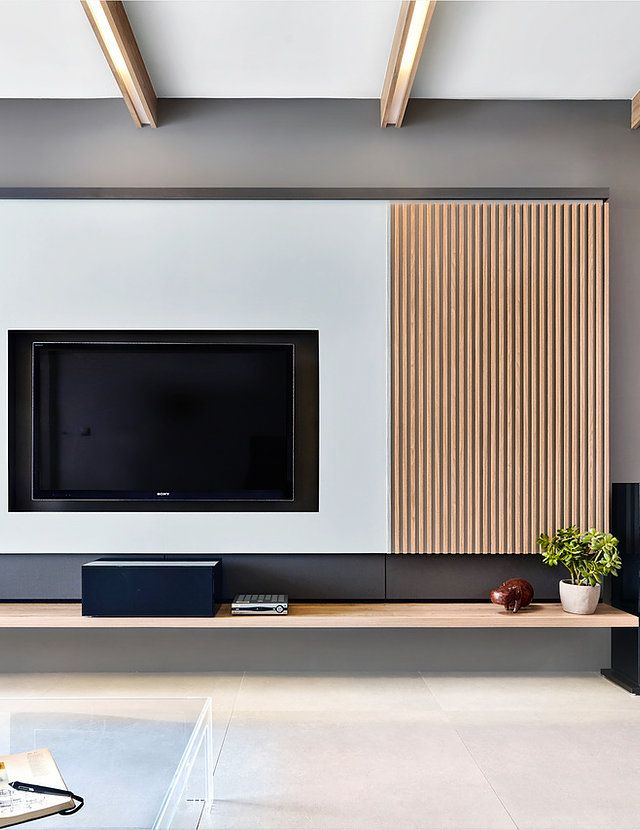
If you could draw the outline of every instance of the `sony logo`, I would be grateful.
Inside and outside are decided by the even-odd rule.
[[[169,496],[170,494],[170,492],[157,492],[156,495],[159,496]]]

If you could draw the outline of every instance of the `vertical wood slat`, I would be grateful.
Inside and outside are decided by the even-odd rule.
[[[450,500],[450,482],[451,476],[449,446],[449,412],[450,400],[449,379],[450,375],[449,352],[449,328],[450,312],[449,291],[450,235],[450,211],[451,205],[445,204],[442,207],[442,221],[441,225],[442,241],[441,278],[442,282],[441,297],[441,326],[440,335],[442,341],[441,352],[442,356],[441,375],[441,383],[442,397],[440,401],[441,419],[442,460],[441,467],[441,511],[440,524],[442,544],[442,549],[445,553],[450,551],[449,528]],[[434,405],[438,408],[438,402],[434,400]]]
[[[545,528],[555,514],[555,491],[556,487],[555,468],[556,449],[555,442],[555,386],[554,382],[555,372],[555,352],[554,345],[555,339],[554,288],[555,279],[554,268],[554,251],[555,247],[553,205],[549,203],[546,208],[547,235],[546,239],[547,269],[546,275],[547,283],[545,314],[547,321],[547,339],[546,343],[547,375],[545,418],[548,441],[546,456],[546,492],[547,498],[546,521]]]
[[[419,313],[417,317],[416,326],[416,355],[414,369],[414,376],[416,380],[417,420],[417,439],[416,450],[417,454],[416,473],[416,496],[418,504],[424,504],[425,498],[424,476],[425,440],[424,389],[423,368],[418,356],[425,353],[424,336],[424,313]],[[425,214],[424,205],[419,205],[416,218],[417,227],[417,274],[425,275],[424,252],[424,232]],[[417,510],[417,534],[414,552],[418,550],[424,539],[424,527],[425,509]],[[417,284],[417,309],[424,309],[425,305],[424,294],[424,279],[418,279]]]
[[[608,205],[597,203],[434,203],[392,205],[391,368],[391,540],[394,553],[534,553],[537,534],[571,523],[607,529],[609,518],[609,384]]]
[[[406,345],[407,329],[407,309],[406,294],[408,279],[408,260],[406,246],[406,220],[410,207],[406,205],[401,208],[402,214],[400,250],[401,248],[401,265],[402,275],[400,297],[400,304],[401,308],[399,337],[400,347],[400,370],[399,377],[401,408],[405,421],[409,412],[409,403],[406,387],[407,355]],[[407,512],[408,502],[408,490],[409,482],[407,473],[408,449],[407,444],[410,432],[410,423],[406,423],[406,427],[401,433],[401,455],[400,460],[402,472],[401,479],[401,543],[403,551],[408,551],[408,540],[407,536],[409,525]]]
[[[489,364],[489,346],[491,338],[486,336],[490,323],[490,294],[491,290],[489,276],[490,271],[489,248],[489,208],[483,204],[482,209],[482,270],[480,282],[483,297],[482,312],[482,321],[479,334],[481,345],[481,357],[479,372],[482,382],[482,431],[481,435],[482,457],[482,497],[479,522],[481,529],[481,550],[491,549],[491,540],[489,534],[489,478],[490,470],[489,453],[491,448],[490,441],[486,440],[489,430],[489,390],[488,386],[490,375],[488,370]]]
[[[602,273],[602,283],[603,305],[602,312],[603,340],[602,344],[603,364],[603,383],[601,388],[602,398],[602,421],[603,437],[602,444],[603,448],[602,457],[603,470],[602,479],[604,484],[603,501],[604,518],[602,523],[603,527],[608,528],[610,519],[610,432],[609,409],[610,404],[609,391],[609,351],[610,347],[609,334],[610,317],[609,300],[609,204],[605,202],[603,210],[603,235],[602,248],[603,252]]]
[[[406,334],[408,338],[407,353],[408,357],[407,374],[408,415],[410,420],[410,425],[407,444],[409,471],[408,526],[407,541],[411,553],[417,551],[417,543],[416,534],[419,514],[423,511],[413,509],[419,495],[416,485],[417,481],[416,471],[417,465],[417,446],[416,439],[417,435],[416,376],[416,316],[412,309],[416,309],[417,295],[417,283],[422,283],[422,280],[408,278],[408,290],[405,292],[408,322],[408,330]],[[409,274],[416,274],[416,240],[416,211],[409,208],[408,212],[406,233],[408,269]]]
[[[391,294],[391,398],[392,441],[391,454],[391,543],[393,552],[402,550],[400,539],[401,522],[399,512],[399,502],[402,471],[400,461],[400,434],[403,427],[399,394],[399,379],[400,361],[398,344],[400,328],[399,315],[400,304],[399,299],[400,278],[399,209],[397,205],[391,205],[391,227],[392,255],[391,270],[392,275]]]
[[[457,354],[458,332],[457,324],[459,313],[457,289],[458,256],[457,241],[457,204],[451,204],[449,224],[450,232],[450,279],[449,288],[445,295],[445,315],[449,318],[450,346],[448,353],[448,369],[447,374],[450,380],[446,418],[448,436],[449,440],[445,449],[449,460],[449,487],[448,534],[449,544],[455,544],[458,506],[457,501],[457,482],[458,478],[456,437],[458,433],[457,410],[457,396],[458,392],[457,377],[459,367]]]
[[[538,205],[530,205],[531,220],[530,249],[531,260],[529,290],[529,314],[531,322],[531,338],[529,343],[531,376],[530,427],[531,446],[530,459],[531,493],[530,497],[531,505],[530,513],[531,519],[530,536],[535,533],[536,528],[540,527],[538,471],[539,464],[538,393],[538,369],[539,365],[538,352],[538,324],[537,307],[538,285]]]
[[[469,501],[469,510],[472,515],[472,522],[474,529],[473,537],[470,541],[470,551],[483,550],[482,533],[482,511],[477,509],[478,500],[482,499],[482,454],[481,429],[482,421],[481,412],[482,394],[480,365],[481,355],[481,314],[483,290],[481,279],[481,256],[480,245],[478,241],[481,227],[481,209],[479,205],[473,205],[473,228],[471,240],[469,247],[474,249],[473,279],[475,304],[473,310],[474,319],[473,332],[473,350],[474,422],[473,444],[474,450],[474,480],[472,484],[474,501]]]
[[[508,350],[508,344],[506,340],[505,289],[505,204],[499,204],[497,210],[498,217],[495,237],[498,278],[496,291],[497,334],[498,338],[494,345],[496,353],[497,372],[495,389],[500,389],[502,394],[492,394],[492,398],[496,403],[496,417],[494,438],[497,448],[495,467],[497,474],[498,490],[492,513],[496,516],[497,535],[497,551],[506,550],[506,534],[507,514],[505,478],[506,466],[505,444],[506,432],[507,386],[505,376],[506,354]],[[500,515],[502,505],[505,507],[504,516]]]
[[[441,368],[440,357],[440,347],[441,343],[440,330],[440,294],[441,290],[440,257],[441,253],[440,236],[442,220],[442,207],[439,203],[435,208],[434,237],[434,259],[433,282],[434,286],[433,307],[434,322],[433,329],[433,355],[432,370],[433,392],[431,407],[433,415],[434,431],[434,465],[433,488],[433,511],[431,515],[434,530],[433,537],[433,548],[428,552],[438,552],[444,549],[442,542],[440,509],[441,499],[441,477],[442,471],[441,464],[443,456],[441,441],[441,427],[440,408],[436,403],[441,400],[440,377]],[[425,313],[429,314],[429,309],[425,309]],[[429,522],[429,515],[425,519]]]
[[[587,299],[586,332],[587,370],[586,384],[587,396],[591,398],[591,390],[596,389],[595,378],[595,360],[596,346],[595,321],[595,206],[591,203],[587,208]],[[598,395],[595,400],[587,408],[587,475],[594,485],[588,488],[588,515],[594,517],[593,524],[597,523],[595,473],[596,448],[595,443],[595,410]]]
[[[570,206],[564,203],[563,208],[563,330],[564,337],[562,354],[563,358],[562,387],[565,398],[563,404],[563,446],[566,450],[563,454],[563,490],[564,500],[562,525],[566,526],[571,520],[571,467],[567,452],[571,450],[571,437],[570,418],[571,412],[570,401],[565,393],[570,389],[571,379],[570,367],[571,351],[570,325],[571,317],[570,224]]]
[[[489,531],[490,547],[491,551],[499,550],[500,543],[498,533],[498,500],[495,485],[497,481],[497,433],[498,397],[495,393],[498,387],[498,344],[495,336],[498,326],[497,288],[496,283],[498,275],[497,238],[497,207],[494,203],[490,209],[490,223],[491,231],[489,284],[490,302],[489,311],[490,315],[487,332],[492,332],[493,336],[488,337],[490,349],[490,382],[487,394],[490,404],[490,418],[487,444],[489,449],[489,490],[490,496]]]
[[[465,504],[467,553],[475,550],[476,529],[474,521],[473,498],[480,489],[474,489],[474,485],[477,481],[475,465],[476,459],[473,440],[476,430],[476,423],[478,416],[478,410],[475,406],[475,379],[476,373],[474,369],[474,305],[477,301],[476,268],[473,239],[474,206],[467,204],[465,208],[466,254],[466,290],[467,298],[466,321],[466,408],[468,420],[467,427],[466,462],[466,481]]]
[[[562,208],[561,204],[554,204],[554,255],[555,259],[554,268],[554,330],[555,351],[554,360],[554,376],[555,386],[554,391],[555,413],[554,422],[555,442],[555,491],[554,516],[564,518],[564,495],[563,491],[564,477],[563,428],[564,424],[563,417],[564,402],[563,397],[563,345],[564,341],[562,321],[563,305],[563,267]]]
[[[538,483],[538,527],[543,528],[547,526],[547,500],[546,477],[548,433],[546,396],[547,390],[547,357],[548,335],[546,323],[547,315],[546,290],[548,282],[546,252],[547,233],[546,216],[546,205],[538,205],[539,221],[538,252],[538,275],[537,279],[538,305],[538,372],[539,384],[537,392],[538,410]]]
[[[525,550],[528,542],[535,530],[531,530],[531,498],[530,494],[531,480],[529,476],[531,453],[531,435],[530,431],[531,417],[531,407],[530,342],[530,306],[528,302],[530,296],[529,277],[530,249],[529,245],[530,235],[530,205],[523,205],[522,210],[522,299],[521,303],[522,319],[522,480],[520,509],[522,514],[522,536],[520,542],[520,550]],[[527,305],[525,309],[524,298],[527,298]]]
[[[578,488],[580,464],[579,449],[579,383],[578,358],[580,347],[578,335],[579,284],[578,277],[579,252],[578,245],[578,206],[574,204],[571,208],[571,304],[571,319],[573,323],[571,327],[571,382],[572,386],[571,403],[571,455],[572,467],[571,490],[571,503],[572,515],[579,515],[579,492]]]
[[[579,420],[579,462],[583,470],[587,468],[588,459],[587,436],[588,422],[586,386],[587,346],[586,332],[587,302],[586,239],[586,207],[583,203],[579,205],[579,273],[580,277],[579,288],[579,399],[578,407],[580,415]],[[579,486],[580,515],[585,515],[587,508],[587,489]]]
[[[506,402],[505,418],[502,427],[505,433],[505,447],[504,470],[506,511],[506,532],[503,550],[513,550],[517,546],[513,535],[515,522],[514,507],[515,475],[514,477],[513,450],[515,435],[517,430],[515,404],[514,400],[515,382],[513,363],[516,346],[514,338],[515,324],[514,288],[513,253],[514,234],[513,223],[513,205],[507,205],[506,210],[506,267],[505,306],[506,350],[505,370]]]
[[[423,525],[425,535],[421,541],[427,550],[434,550],[433,521],[429,521],[428,517],[433,517],[433,475],[434,463],[433,440],[433,423],[431,401],[431,391],[433,389],[432,372],[433,342],[432,335],[432,315],[430,311],[433,306],[433,289],[432,246],[426,244],[426,240],[432,240],[434,205],[426,205],[425,209],[426,215],[424,257],[425,306],[422,310],[418,309],[418,314],[423,318],[426,332],[425,337],[425,350],[418,355],[424,355],[424,366],[420,366],[420,375],[423,383],[422,396],[425,415],[426,443],[426,457],[423,473],[425,485],[425,494],[424,511],[426,515]]]

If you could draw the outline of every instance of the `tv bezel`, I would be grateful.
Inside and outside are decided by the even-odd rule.
[[[8,510],[23,512],[318,512],[319,503],[319,332],[313,329],[293,330],[9,330],[8,335],[8,389],[9,393],[8,444]],[[101,499],[33,498],[33,450],[32,445],[34,422],[33,398],[34,384],[32,358],[33,343],[42,342],[89,343],[101,342],[167,343],[284,344],[294,345],[293,418],[293,499],[268,501],[245,499],[234,500],[130,499]]]
[[[67,501],[174,502],[238,502],[249,501],[258,503],[271,502],[293,502],[295,498],[295,406],[295,344],[291,342],[250,343],[212,342],[193,343],[182,341],[154,342],[135,340],[101,341],[57,341],[33,341],[31,348],[32,372],[32,461],[31,494],[34,501],[62,500]],[[37,360],[42,347],[61,348],[90,348],[101,347],[165,346],[192,349],[209,346],[232,347],[246,347],[251,349],[272,348],[288,350],[290,376],[287,393],[290,418],[287,433],[287,453],[291,458],[289,472],[291,479],[291,496],[275,497],[254,497],[247,495],[222,497],[212,492],[201,491],[183,492],[119,490],[108,491],[92,490],[43,489],[37,486],[40,478],[39,425],[39,396]]]

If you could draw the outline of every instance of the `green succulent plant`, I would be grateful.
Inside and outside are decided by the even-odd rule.
[[[553,536],[541,533],[537,541],[541,549],[543,562],[550,566],[563,565],[569,572],[572,584],[594,586],[600,584],[605,576],[610,575],[617,576],[619,570],[622,566],[621,558],[618,549],[618,539],[609,533],[599,532],[594,528],[582,533],[576,525],[556,530]]]

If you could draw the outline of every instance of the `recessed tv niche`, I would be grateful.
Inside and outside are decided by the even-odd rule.
[[[318,510],[318,343],[317,332],[10,332],[12,418],[11,423],[11,509],[29,510]],[[23,418],[27,396],[30,401],[28,437]]]

